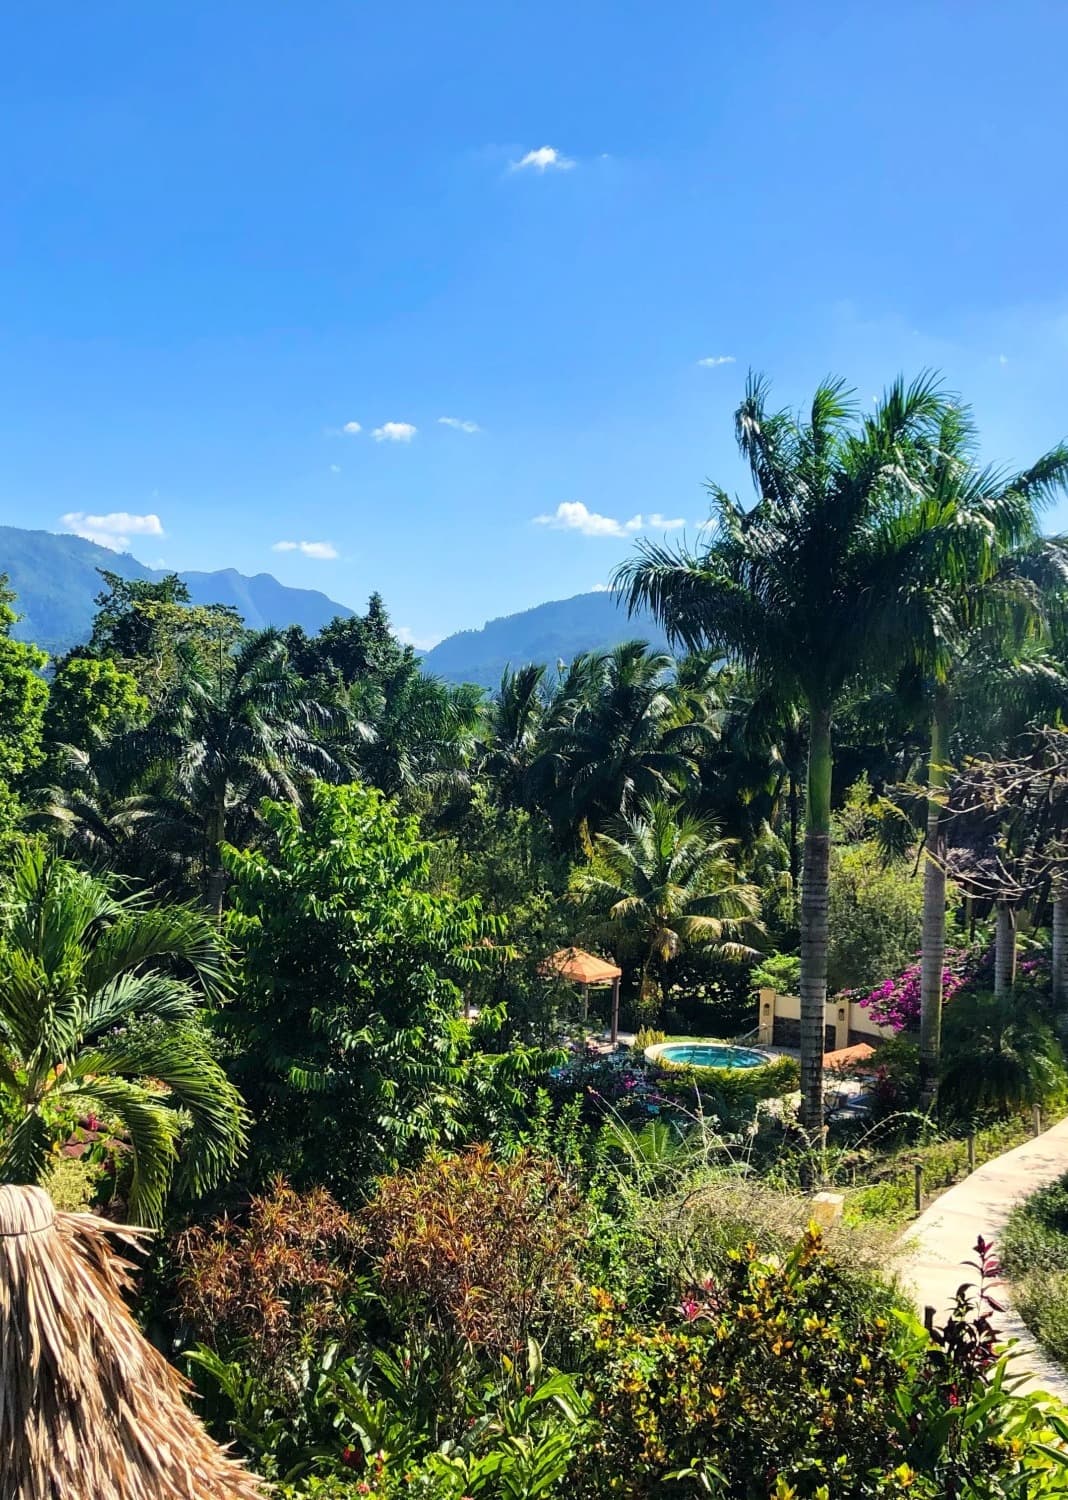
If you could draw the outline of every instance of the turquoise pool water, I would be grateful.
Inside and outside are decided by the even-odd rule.
[[[763,1053],[747,1048],[715,1043],[680,1043],[664,1045],[659,1049],[659,1057],[669,1062],[682,1065],[731,1069],[743,1069],[752,1068],[766,1064],[768,1060]]]

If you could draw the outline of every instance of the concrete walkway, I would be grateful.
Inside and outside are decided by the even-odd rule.
[[[975,1273],[961,1263],[975,1258],[972,1250],[980,1235],[998,1247],[1002,1230],[1013,1207],[1041,1187],[1068,1173],[1068,1118],[1036,1138],[978,1167],[975,1172],[945,1192],[912,1224],[901,1242],[900,1274],[923,1316],[926,1306],[934,1307],[937,1321],[942,1321],[961,1283],[975,1280]],[[1028,1377],[1023,1389],[1044,1390],[1068,1403],[1068,1374],[1040,1352],[1012,1305],[1011,1288],[1001,1285],[993,1293],[1007,1308],[994,1319],[1002,1340],[1019,1340],[1019,1356],[1011,1369]]]

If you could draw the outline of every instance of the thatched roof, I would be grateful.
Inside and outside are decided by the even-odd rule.
[[[138,1235],[89,1215],[56,1213],[48,1195],[40,1188],[0,1186],[0,1500],[261,1500],[266,1491],[237,1462],[225,1456],[184,1402],[188,1385],[142,1335],[123,1301],[133,1265],[113,1250],[106,1236],[115,1232],[134,1245]]]

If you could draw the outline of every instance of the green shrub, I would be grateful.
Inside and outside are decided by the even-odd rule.
[[[1038,1269],[1025,1276],[1014,1289],[1017,1308],[1026,1325],[1035,1338],[1052,1357],[1064,1366],[1068,1366],[1068,1266],[1060,1269]]]
[[[789,995],[797,994],[800,981],[800,955],[775,952],[765,956],[751,974],[750,981],[753,989],[770,988],[780,994]]]
[[[735,1252],[725,1273],[707,1278],[684,1298],[672,1319],[636,1330],[608,1297],[602,1298],[595,1326],[596,1369],[591,1378],[600,1430],[583,1451],[575,1486],[580,1496],[620,1495],[636,1500],[662,1496],[671,1480],[681,1480],[723,1500],[766,1500],[770,1497],[851,1500],[896,1496],[930,1500],[949,1495],[983,1497],[1063,1493],[1061,1460],[1033,1447],[1047,1432],[1045,1419],[1033,1404],[1002,1392],[991,1397],[986,1380],[994,1361],[988,1329],[976,1318],[983,1301],[964,1302],[934,1342],[884,1316],[845,1324],[839,1312],[833,1263],[812,1231],[784,1262],[755,1251]],[[1023,1455],[1035,1462],[1038,1472],[1022,1473]]]
[[[648,1047],[666,1042],[666,1035],[664,1031],[650,1027],[644,1027],[636,1033],[632,1046],[633,1052],[639,1057],[643,1056]]]
[[[1015,1208],[1006,1226],[1001,1247],[1005,1271],[1014,1284],[1015,1300],[1021,1316],[1036,1339],[1057,1360],[1068,1366],[1068,1179],[1068,1175],[1041,1189]]]
[[[1012,997],[960,994],[945,1010],[942,1077],[939,1093],[939,1109],[946,1114],[970,1117],[983,1109],[1005,1115],[1023,1106],[1043,1103],[1064,1093],[1066,1082],[1064,1059],[1059,1043],[1041,1016]]]
[[[830,994],[845,989],[872,988],[889,975],[900,973],[917,954],[921,938],[922,877],[916,873],[911,862],[885,864],[878,844],[867,842],[833,849],[830,861],[828,980]]]
[[[665,1084],[665,1091],[673,1084],[680,1084],[692,1090],[694,1086],[709,1090],[728,1104],[774,1098],[796,1091],[799,1086],[799,1064],[796,1059],[783,1056],[764,1065],[751,1068],[723,1068],[696,1066],[674,1062],[661,1056],[654,1065],[670,1077],[670,1084]]]

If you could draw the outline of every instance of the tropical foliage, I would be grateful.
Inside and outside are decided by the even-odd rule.
[[[825,381],[802,413],[781,410],[751,377],[734,429],[757,495],[750,506],[713,488],[713,521],[695,550],[640,544],[620,575],[623,604],[652,611],[662,634],[560,662],[511,663],[494,690],[438,682],[394,632],[381,597],[319,631],[247,631],[231,608],[193,605],[178,576],[133,581],[105,572],[91,638],[55,664],[11,635],[17,601],[0,592],[0,1177],[46,1185],[58,1201],[164,1230],[137,1308],[155,1342],[194,1376],[210,1428],[290,1497],[588,1497],[704,1493],[730,1500],[857,1500],[876,1495],[1007,1497],[1066,1493],[1064,1414],[1012,1390],[996,1342],[990,1246],[975,1247],[974,1288],[924,1330],[886,1279],[888,1240],[912,1212],[916,1165],[931,1194],[1029,1134],[1033,1115],[1068,1108],[1062,1035],[1068,1027],[1068,573],[1061,539],[1042,537],[1038,513],[1066,479],[1068,451],[1058,446],[1019,474],[983,468],[969,412],[928,377],[896,383],[864,414],[841,382]],[[801,996],[800,1053],[734,1069],[645,1061],[653,1041],[746,1041],[762,988]],[[893,1032],[849,1093],[823,1056],[852,999]],[[815,1185],[842,1192],[847,1214],[824,1241],[807,1229]],[[556,954],[608,960],[619,987],[579,989]],[[1059,1265],[1028,1306],[1054,1348]],[[1044,1219],[1019,1233],[1041,1259],[1059,1229]],[[607,1027],[617,999],[624,1036],[612,1052]]]

